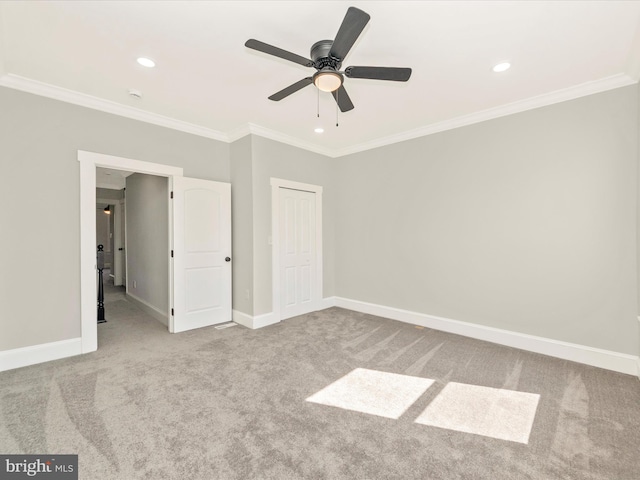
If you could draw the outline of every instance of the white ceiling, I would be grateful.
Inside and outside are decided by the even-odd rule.
[[[134,172],[97,167],[96,170],[96,187],[99,188],[113,189],[120,190],[126,187],[126,177],[133,174]]]
[[[230,142],[250,132],[335,156],[637,82],[640,72],[640,1],[482,1],[452,2],[354,1],[213,1],[209,2],[131,1],[0,1],[0,84],[73,102]],[[244,47],[244,42],[251,37],[309,58],[310,45],[320,39],[333,39],[349,5],[368,12],[372,18],[342,65],[373,65],[411,67],[414,75],[405,83],[346,78],[345,85],[356,108],[339,116],[340,127],[335,127],[336,107],[330,93],[320,93],[320,118],[316,118],[317,90],[312,85],[277,103],[266,98],[315,71]],[[491,71],[493,64],[509,60],[513,68],[499,75]],[[156,69],[146,69],[135,62],[140,55],[156,60]],[[144,93],[139,101],[127,94],[132,87]],[[316,125],[326,128],[323,134],[313,133]]]

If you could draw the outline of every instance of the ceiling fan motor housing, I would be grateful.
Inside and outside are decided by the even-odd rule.
[[[341,60],[330,56],[330,50],[333,44],[333,40],[322,40],[313,44],[311,48],[310,55],[314,63],[314,67],[318,70],[331,70],[338,71],[341,65]]]

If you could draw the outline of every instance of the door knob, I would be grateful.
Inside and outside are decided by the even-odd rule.
[[[225,257],[225,261],[228,262],[232,261],[231,260],[231,258],[229,257]]]

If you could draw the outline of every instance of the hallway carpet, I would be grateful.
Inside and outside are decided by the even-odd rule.
[[[165,327],[133,306],[121,291],[109,286],[106,305],[108,323],[99,326],[99,350],[94,353],[0,373],[0,453],[79,454],[79,478],[88,480],[191,479],[441,479],[630,480],[640,478],[640,381],[634,377],[337,308],[297,317],[260,330],[207,328],[171,335]]]

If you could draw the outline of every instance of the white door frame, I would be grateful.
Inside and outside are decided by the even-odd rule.
[[[184,176],[182,168],[120,157],[78,150],[78,160],[80,164],[80,246],[81,290],[80,294],[81,306],[81,337],[82,353],[97,351],[97,301],[96,297],[97,285],[95,244],[96,240],[96,167],[103,167],[140,173],[169,177],[169,189],[171,189],[174,176]],[[169,262],[169,294],[172,299],[172,262]],[[171,231],[172,223],[170,219],[168,234],[170,247],[172,239]],[[169,210],[169,218],[171,219],[171,203],[167,200]]]
[[[270,182],[272,189],[272,310],[276,321],[281,321],[281,310],[280,306],[281,300],[280,269],[280,240],[279,236],[280,226],[280,200],[279,189],[284,188],[315,193],[316,239],[316,285],[312,294],[315,310],[320,310],[322,306],[323,290],[323,267],[322,228],[322,186],[314,185],[271,177]]]

